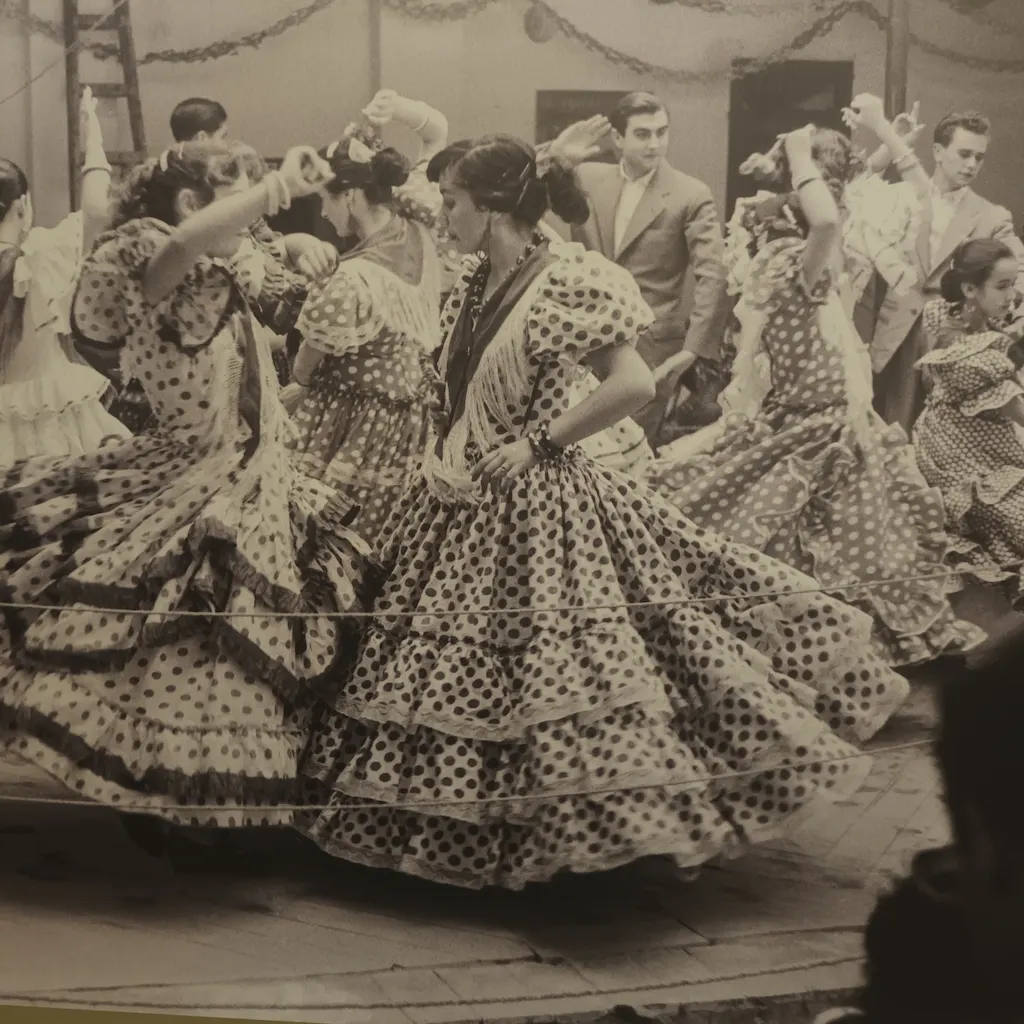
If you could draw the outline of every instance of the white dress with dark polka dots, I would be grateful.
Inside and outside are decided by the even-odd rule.
[[[915,448],[920,469],[930,484],[942,492],[949,528],[970,541],[978,542],[992,561],[1001,566],[1019,566],[1024,560],[1024,438],[1020,427],[1003,411],[1008,403],[1024,396],[1019,368],[1012,355],[1019,354],[1020,342],[995,329],[970,334],[952,307],[940,300],[926,307],[924,321],[935,348],[916,365],[927,372],[931,385],[924,410],[914,427]],[[1017,593],[1020,600],[1021,584],[1017,576]]]
[[[362,246],[360,255],[342,262],[329,280],[312,289],[297,322],[305,343],[323,355],[304,397],[293,413],[298,435],[293,446],[301,471],[342,491],[360,510],[352,525],[371,546],[421,464],[438,398],[437,375],[432,361],[438,340],[439,299],[438,270],[434,244],[424,229],[396,217],[383,233],[405,240],[390,243],[413,248],[423,268],[419,281],[405,281],[392,269],[370,263]]]
[[[912,578],[909,582],[835,591],[836,595],[872,616],[875,651],[896,667],[923,663],[940,654],[966,649],[983,641],[985,633],[954,616],[947,594],[959,584],[946,575],[957,545],[944,528],[942,497],[922,476],[902,428],[886,425],[869,407],[855,414],[849,409],[843,341],[822,330],[818,312],[834,285],[828,271],[808,294],[802,272],[803,241],[784,238],[762,249],[745,291],[747,301],[766,314],[760,342],[770,368],[767,395],[754,415],[738,415],[716,428],[721,435],[705,450],[671,461],[658,459],[647,481],[692,520],[813,576],[827,590],[860,581]]]
[[[290,822],[291,814],[274,806],[296,801],[297,761],[307,738],[309,691],[349,650],[346,626],[337,620],[271,618],[269,611],[344,611],[356,605],[354,586],[364,549],[343,527],[345,513],[330,489],[295,472],[283,442],[288,419],[280,405],[269,347],[243,329],[248,311],[230,274],[213,260],[200,259],[182,285],[155,306],[145,302],[141,285],[144,269],[169,229],[156,221],[135,221],[103,237],[86,262],[73,308],[76,326],[90,341],[120,346],[123,366],[141,382],[160,425],[150,434],[108,445],[89,455],[25,462],[0,476],[0,584],[5,600],[56,605],[57,611],[8,615],[0,655],[0,721],[6,746],[85,796],[113,806],[142,803],[173,823],[233,825]],[[178,618],[175,611],[255,613],[254,618]],[[196,811],[173,810],[176,804],[204,805]]]
[[[376,610],[359,656],[313,735],[307,770],[328,805],[298,826],[333,856],[464,886],[521,887],[563,871],[598,872],[646,855],[671,855],[688,868],[778,834],[796,814],[855,792],[869,764],[852,744],[871,736],[904,701],[907,683],[871,653],[869,617],[817,592],[813,581],[776,561],[699,528],[637,482],[596,465],[576,448],[527,472],[501,498],[483,494],[463,473],[487,450],[565,412],[580,359],[607,344],[632,343],[651,316],[630,276],[599,255],[565,243],[551,245],[552,256],[489,345],[467,388],[465,407],[385,530]],[[444,328],[449,334],[466,297],[467,271],[446,306]]]

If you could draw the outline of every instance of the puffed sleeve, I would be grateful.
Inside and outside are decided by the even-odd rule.
[[[936,380],[941,381],[947,400],[952,402],[964,416],[977,417],[1000,410],[1016,397],[1024,396],[1024,388],[1017,378],[1015,364],[1003,350],[1005,339],[997,332],[986,332],[970,336],[922,359],[918,365],[927,368]]]
[[[71,308],[83,255],[83,215],[75,211],[54,228],[35,227],[30,231],[21,248],[23,254],[15,270],[15,286],[18,293],[26,297],[33,316],[33,326],[37,331],[49,326],[58,334],[65,335],[70,333]]]
[[[339,356],[352,351],[375,337],[376,318],[373,314],[370,297],[358,280],[343,263],[326,282],[311,287],[298,318],[296,326],[304,341],[319,352],[329,356]]]
[[[567,366],[576,366],[599,349],[624,344],[633,345],[655,320],[653,314],[644,300],[634,279],[625,269],[576,243],[554,243],[550,250],[557,260],[544,271],[540,290],[529,313],[527,327],[527,349],[530,359],[535,363],[557,361]]]
[[[121,346],[135,333],[153,331],[162,339],[185,349],[198,349],[208,345],[242,304],[240,293],[229,271],[221,264],[204,256],[196,262],[179,285],[166,297],[153,305],[146,300],[143,288],[144,275],[151,259],[171,234],[172,228],[156,220],[139,219],[101,236],[82,269],[72,308],[74,331],[88,342],[98,345]]]
[[[744,288],[744,296],[749,304],[760,311],[776,306],[794,292],[811,303],[820,305],[826,301],[833,285],[831,272],[826,268],[812,287],[808,285],[805,277],[803,259],[807,241],[797,238],[781,238],[767,244],[752,258]]]

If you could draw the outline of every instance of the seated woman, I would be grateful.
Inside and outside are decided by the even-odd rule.
[[[84,90],[80,110],[85,153],[82,184],[82,208],[51,230],[35,226],[27,176],[12,162],[0,159],[0,469],[32,456],[77,454],[97,449],[105,439],[130,437],[130,430],[104,408],[103,402],[112,391],[107,378],[69,354],[70,308],[81,260],[107,221],[110,166],[105,157],[101,131],[91,91]]]
[[[932,341],[932,351],[918,362],[930,385],[924,409],[913,430],[917,463],[928,482],[942,492],[948,529],[972,541],[976,541],[997,565],[1015,568],[1014,602],[1024,598],[1019,568],[1024,561],[1024,386],[1018,374],[1024,358],[1024,348],[1007,326],[1018,262],[1009,248],[997,240],[975,238],[957,248],[941,281],[943,299],[930,303],[924,310],[924,326]]]

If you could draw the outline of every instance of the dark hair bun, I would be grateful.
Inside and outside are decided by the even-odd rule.
[[[566,223],[576,225],[584,224],[590,218],[590,209],[587,196],[575,171],[570,170],[557,163],[553,163],[544,178],[552,212]]]
[[[371,163],[371,172],[374,184],[384,188],[394,188],[402,186],[407,182],[410,172],[409,163],[403,155],[393,148],[387,147],[375,153]]]

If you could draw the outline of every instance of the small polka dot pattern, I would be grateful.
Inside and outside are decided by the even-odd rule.
[[[915,425],[914,438],[918,464],[927,481],[942,492],[949,528],[968,540],[977,542],[994,564],[1006,566],[1024,562],[1024,431],[1005,413],[1007,404],[1024,397],[1024,388],[1019,377],[1020,343],[998,331],[969,333],[948,303],[934,302],[926,310],[925,325],[935,342],[935,349],[919,363],[931,382],[925,408]]]
[[[294,445],[301,471],[345,493],[360,510],[352,526],[371,545],[421,465],[440,386],[431,357],[418,339],[399,335],[386,328],[373,340],[362,341],[370,299],[356,277],[348,273],[348,265],[344,262],[325,286],[313,291],[302,312],[299,327],[308,343],[325,354],[314,375],[309,392],[293,414],[300,435]]]
[[[692,868],[777,834],[799,814],[856,791],[868,765],[854,745],[872,735],[906,698],[907,683],[870,652],[871,621],[862,613],[816,592],[773,597],[775,591],[813,591],[813,581],[769,558],[697,527],[638,482],[598,466],[576,448],[527,472],[506,494],[473,500],[438,497],[423,479],[412,486],[383,532],[379,555],[386,576],[358,657],[318,719],[304,769],[322,812],[301,816],[298,826],[332,855],[460,886],[520,888],[565,870],[601,871],[649,854],[670,854]],[[539,400],[509,391],[507,408],[536,422],[557,418],[571,400],[570,380],[586,354],[610,343],[634,340],[645,311],[630,277],[598,255],[566,246],[539,289],[522,343],[540,374]],[[448,328],[465,295],[465,275],[449,300]],[[600,611],[588,607],[664,601],[653,607]],[[743,777],[708,782],[706,775],[749,770]],[[685,602],[717,594],[736,595],[736,601]],[[797,762],[846,758],[809,768]]]
[[[948,602],[949,579],[943,577],[954,547],[945,529],[941,495],[922,476],[902,429],[886,426],[871,409],[855,418],[848,409],[842,342],[822,332],[817,311],[834,286],[827,272],[808,295],[802,280],[802,243],[784,239],[762,254],[763,270],[751,279],[752,301],[766,313],[761,342],[770,361],[771,389],[757,417],[733,419],[712,450],[684,462],[654,464],[647,481],[693,521],[767,554],[815,578],[826,590],[858,580],[933,577],[859,590],[843,589],[835,594],[872,616],[874,651],[895,666],[910,666],[981,643],[985,634],[955,616]]]
[[[58,605],[61,611],[12,616],[0,647],[0,727],[7,748],[29,759],[86,797],[115,806],[145,801],[171,822],[207,825],[282,824],[292,817],[276,805],[296,802],[297,762],[305,741],[312,689],[343,657],[351,642],[342,624],[326,620],[291,621],[271,617],[271,611],[336,611],[358,606],[355,590],[364,546],[343,527],[345,511],[328,488],[295,472],[283,442],[285,417],[276,398],[277,385],[268,349],[257,347],[260,438],[257,446],[237,413],[245,367],[238,318],[247,314],[223,268],[201,260],[178,289],[156,306],[144,301],[141,284],[145,266],[169,230],[152,222],[135,222],[102,238],[85,265],[75,303],[75,321],[88,338],[122,346],[159,421],[153,431],[79,457],[25,461],[0,476],[0,588],[7,600]],[[254,618],[181,618],[174,611],[254,612]],[[195,813],[170,810],[176,803],[199,803]],[[99,614],[82,605],[125,610]],[[224,804],[243,804],[241,812],[224,810]]]

